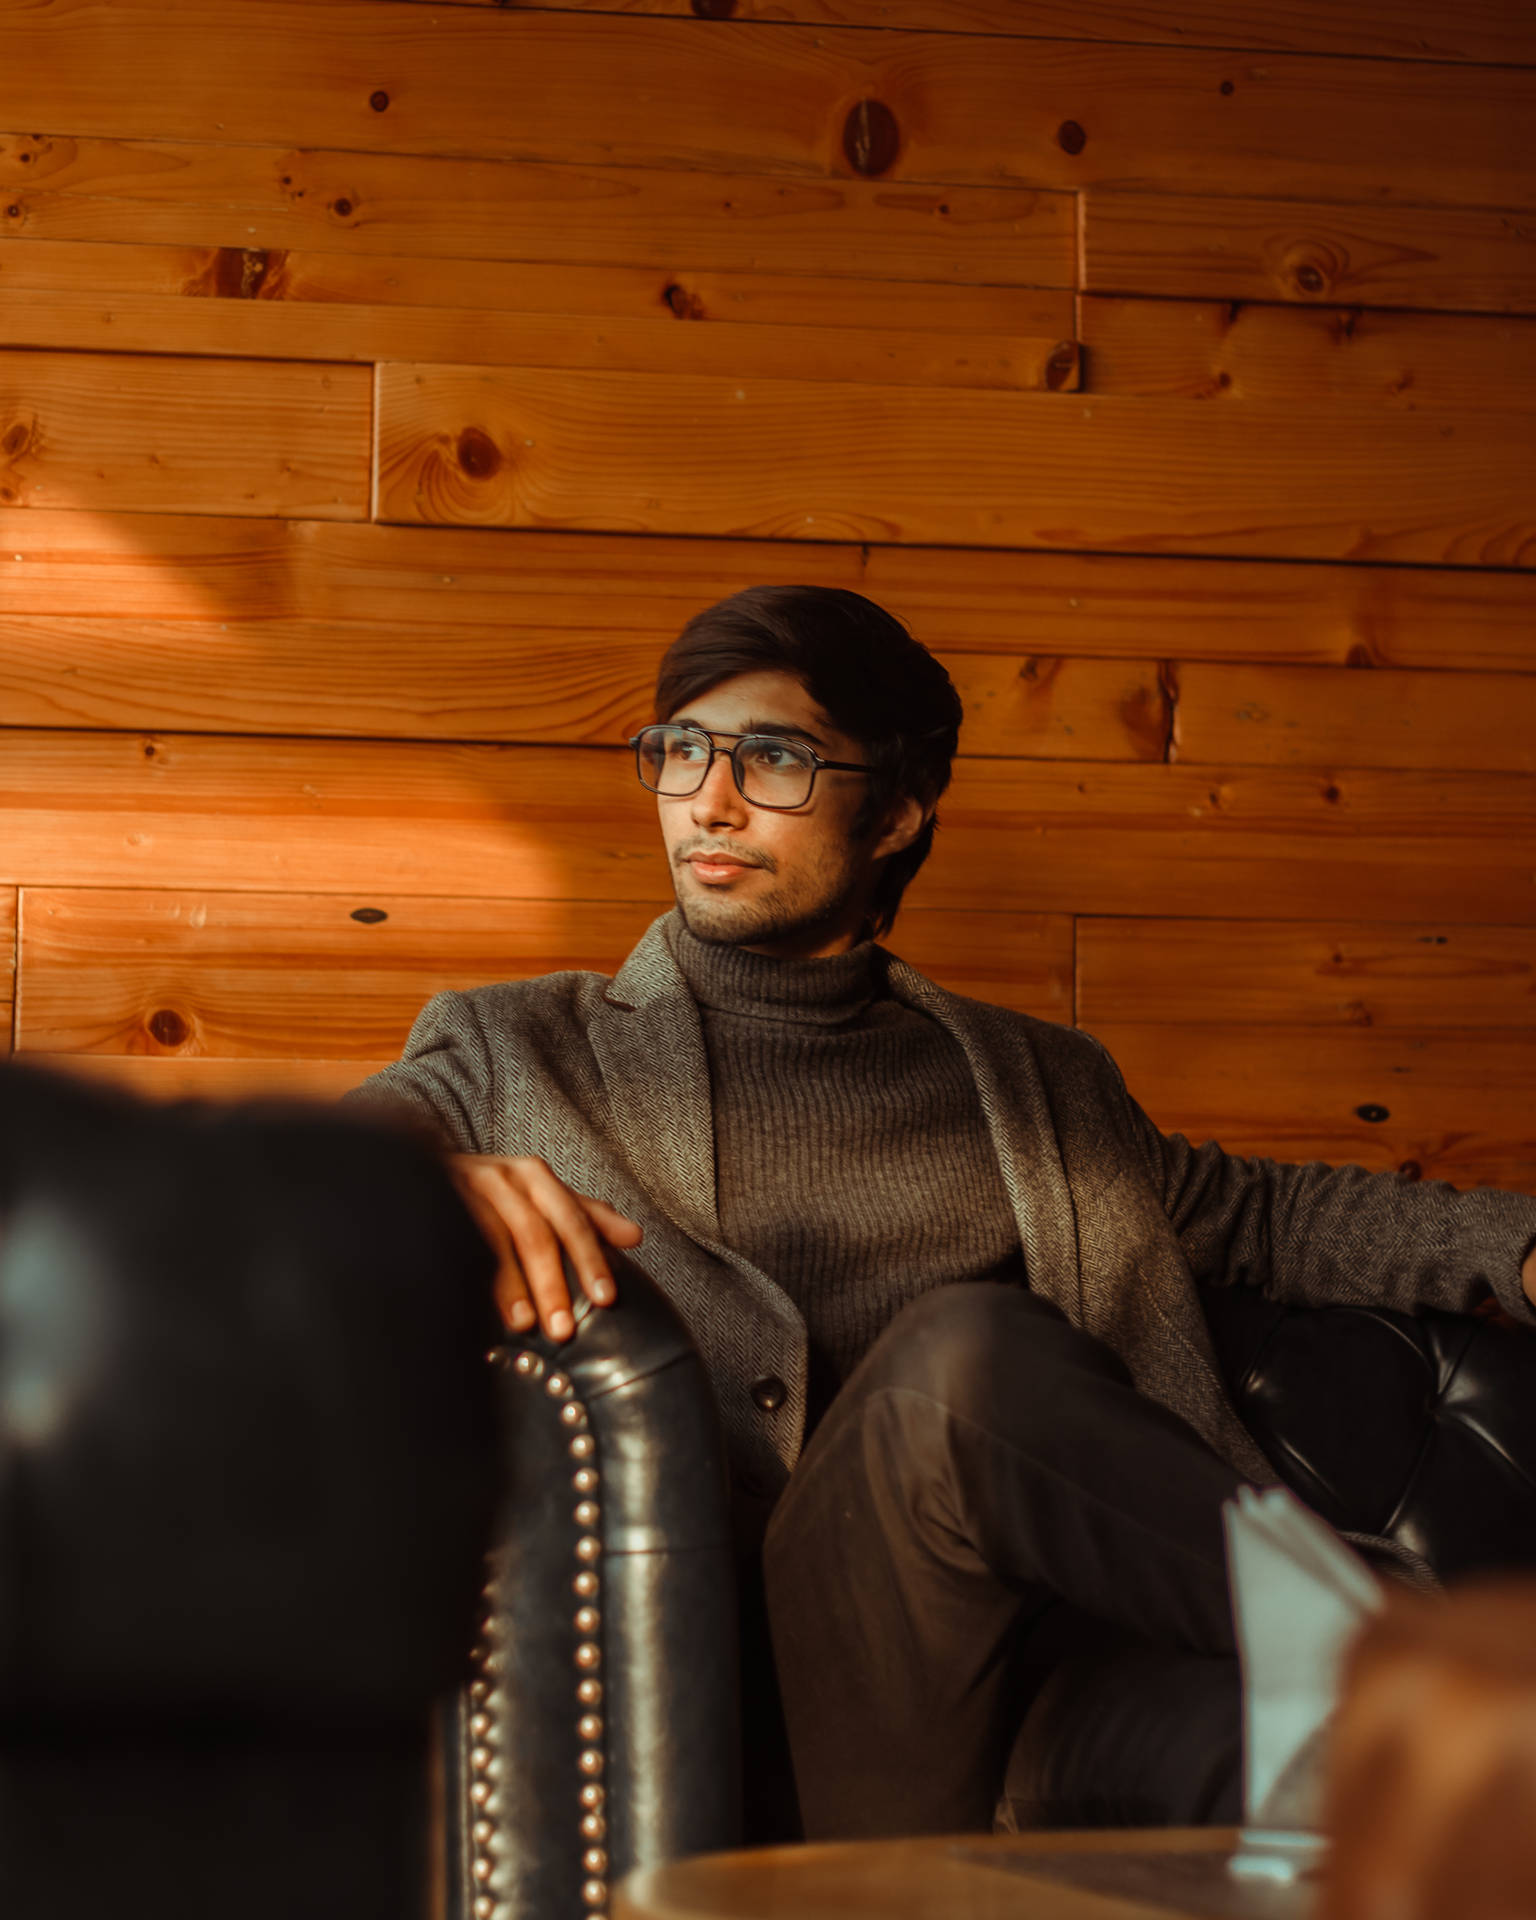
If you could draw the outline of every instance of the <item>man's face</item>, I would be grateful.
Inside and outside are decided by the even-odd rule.
[[[697,938],[784,957],[812,957],[846,950],[858,937],[883,857],[909,843],[923,825],[924,813],[916,802],[898,802],[891,820],[856,841],[852,827],[867,793],[866,775],[818,770],[809,802],[789,813],[752,806],[737,790],[728,756],[717,755],[699,792],[683,798],[658,796],[659,817],[682,918]],[[783,671],[746,673],[723,681],[668,719],[693,724],[713,734],[784,733],[809,743],[825,759],[861,763],[866,757],[858,743],[835,729],[798,680]]]

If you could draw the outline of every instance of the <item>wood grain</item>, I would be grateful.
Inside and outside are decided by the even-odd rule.
[[[518,276],[487,272],[495,263],[555,263],[568,271],[530,276],[538,284],[570,287],[574,311],[626,310],[591,303],[590,285],[644,283],[644,312],[660,308],[678,270],[759,279],[777,276],[1069,289],[1076,279],[1075,195],[1006,184],[928,188],[849,176],[807,180],[638,166],[568,165],[209,143],[206,120],[191,139],[171,141],[116,140],[62,132],[0,134],[0,238],[79,243],[166,242],[197,254],[187,275],[209,293],[233,293],[257,279],[247,298],[327,297],[293,292],[351,280],[369,290],[343,297],[381,302],[394,296],[378,286],[421,284],[423,259],[454,259],[453,270],[435,269],[435,295],[416,304],[529,305]],[[800,295],[796,319],[816,318],[824,297],[811,285]],[[516,286],[516,298],[490,301],[486,289]],[[259,269],[239,256],[267,254]],[[102,284],[133,286],[114,274]],[[694,293],[685,281],[675,304]]]
[[[49,618],[6,617],[6,647],[0,658],[0,726],[180,729],[226,733],[618,745],[654,717],[652,693],[662,643],[607,633],[277,619],[242,623]],[[1156,663],[941,653],[966,706],[965,749],[970,753],[1078,760],[1158,760],[1169,736],[1167,703]]]
[[[1536,109],[1536,76],[1525,70],[1299,56],[1279,60],[1226,51],[892,32],[782,24],[425,7],[375,0],[362,16],[352,0],[206,0],[193,10],[166,0],[120,0],[104,13],[89,0],[5,0],[0,19],[10,57],[0,78],[0,125],[99,137],[207,140],[210,122],[231,142],[591,164],[828,176],[852,172],[842,150],[852,106],[874,97],[893,113],[901,139],[888,179],[1065,188],[1101,183],[1198,192],[1217,179],[1238,194],[1521,207],[1536,198],[1536,159],[1522,133]],[[1086,137],[1060,136],[1069,121]]]
[[[666,319],[687,329],[702,321],[755,325],[1071,338],[1076,326],[1075,294],[1065,289],[879,280],[791,273],[721,271],[712,268],[611,266],[460,258],[447,267],[439,256],[227,245],[116,242],[98,239],[23,239],[0,227],[0,287],[73,293],[110,288],[114,294],[175,294],[206,300],[442,309],[490,314],[577,315],[628,320]],[[159,204],[120,205],[111,180],[103,184],[98,227],[158,230]],[[217,227],[216,211],[172,200],[164,208],[196,237]],[[49,203],[0,186],[0,220],[14,207],[28,229]],[[0,175],[5,169],[7,141],[0,136]]]
[[[1001,655],[939,654],[965,704],[962,749],[966,754],[1080,761],[1110,760],[1159,761],[1164,757],[1170,720],[1169,705],[1156,662],[1069,659],[1034,655],[1019,659]]]
[[[1354,672],[1328,668],[1191,663],[1178,667],[1172,757],[1189,762],[1305,767],[1334,766],[1481,770],[1529,773],[1536,770],[1536,678],[1531,675],[1386,671]]]
[[[650,903],[628,904],[200,892],[29,889],[24,898],[21,972],[26,991],[18,1045],[28,1052],[125,1054],[156,1058],[381,1059],[397,1056],[417,1013],[433,993],[573,968],[614,974],[654,914]],[[902,917],[902,954],[952,988],[1048,1018],[1071,1019],[1072,925],[1066,916],[928,911]],[[359,922],[356,911],[384,918]]]
[[[14,700],[19,661],[34,657],[50,686],[131,658],[137,627],[257,625],[250,647],[284,621],[334,633],[343,622],[477,633],[484,647],[649,647],[657,657],[691,614],[752,582],[813,582],[861,591],[897,612],[932,647],[955,652],[1366,664],[1524,671],[1536,670],[1536,573],[1274,563],[1116,555],[905,548],[430,528],[192,516],[87,515],[39,510],[9,517],[0,547],[0,613],[17,637],[10,683]]]
[[[339,519],[366,517],[371,406],[369,373],[349,366],[0,351],[0,507],[50,507]]]
[[[1322,205],[1194,195],[1162,196],[1097,189],[1084,197],[1082,287],[1091,292],[1520,314],[1536,312],[1536,221],[1528,215],[1468,208]]]
[[[921,637],[972,650],[1029,647],[1072,655],[1111,655],[1528,670],[1536,664],[1536,576],[1518,572],[1271,563],[1084,553],[970,551],[876,546],[868,549],[860,589],[899,613]],[[326,538],[352,537],[335,528]]]
[[[1532,65],[1536,63],[1536,25],[1524,9],[1502,0],[1475,0],[1451,10],[1436,0],[1347,0],[1264,0],[1185,0],[1151,9],[1114,0],[732,0],[731,17],[742,20],[777,21],[1135,43],[1186,45]],[[691,0],[558,0],[562,10],[680,14],[694,11]],[[537,7],[547,0],[460,0],[463,5]]]
[[[1077,1005],[1079,1022],[1095,1031],[1104,1023],[1336,1028],[1528,1031],[1536,1027],[1536,932],[1527,927],[1209,919],[1138,919],[1085,916],[1077,922]]]
[[[1536,1037],[1527,1032],[1379,1033],[1357,1029],[1328,1031],[1100,1022],[1093,1030],[1119,1062],[1132,1093],[1164,1131],[1183,1133],[1192,1140],[1217,1139],[1229,1152],[1292,1160],[1318,1159],[1412,1172],[1464,1186],[1486,1184],[1536,1192],[1536,1136],[1529,1091],[1536,1064]]]
[[[810,581],[857,590],[864,575],[860,549],[838,545],[792,546],[774,542],[666,540],[525,531],[509,533],[233,518],[52,513],[40,510],[8,519],[0,553],[0,606],[9,614],[109,620],[395,622],[483,629],[487,642],[507,628],[552,636],[591,635],[614,641],[643,640],[660,650],[696,610],[750,583]],[[965,577],[949,555],[938,555],[947,577]],[[1536,595],[1536,581],[1512,576]]]
[[[1385,404],[1401,409],[1536,411],[1536,320],[1339,309],[1307,309],[1225,303],[1084,297],[1080,322],[1091,391],[1156,398],[1275,402]]]
[[[0,885],[95,886],[656,902],[672,897],[651,810],[624,753],[568,748],[253,739],[12,729],[0,754]],[[959,910],[1200,916],[1219,900],[1224,912],[1308,921],[1323,917],[1536,925],[1536,794],[1524,775],[1343,772],[962,759],[942,807],[938,850],[913,887],[912,906]]]
[[[1066,391],[1078,386],[1078,354],[1071,338],[1026,339],[1000,336],[803,325],[679,325],[673,318],[597,318],[575,314],[493,314],[447,307],[363,306],[226,299],[190,299],[172,294],[16,290],[5,301],[6,340],[13,346],[340,361],[443,359],[465,364],[672,373],[705,372],[721,376]]]
[[[6,1055],[12,1050],[17,937],[17,889],[0,887],[0,1056]],[[1067,1002],[1070,1007],[1070,976],[1067,985]]]
[[[1222,408],[1098,396],[947,392],[849,385],[387,365],[379,369],[377,517],[394,521],[1008,546],[1082,547],[1515,565],[1535,559],[1536,446],[1521,416],[1267,407]]]

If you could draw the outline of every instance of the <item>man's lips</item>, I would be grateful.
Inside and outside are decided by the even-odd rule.
[[[753,870],[753,863],[724,854],[716,853],[697,853],[686,856],[684,863],[690,865],[698,879],[707,882],[718,882],[730,879],[743,872]]]

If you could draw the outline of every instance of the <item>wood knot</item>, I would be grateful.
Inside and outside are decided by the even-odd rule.
[[[1078,347],[1076,341],[1062,341],[1055,347],[1045,361],[1043,370],[1045,387],[1050,391],[1059,391],[1074,385],[1078,364]]]
[[[662,301],[676,318],[691,320],[700,320],[706,317],[704,306],[701,298],[678,283],[672,282],[665,287],[662,294]]]
[[[1224,96],[1229,97],[1235,92],[1235,83],[1229,79],[1225,79],[1220,83],[1219,92]]]
[[[879,100],[867,99],[856,103],[846,118],[843,131],[843,151],[850,167],[865,178],[886,175],[899,155],[901,138],[899,126],[891,109]]]
[[[14,220],[20,219],[22,214],[22,206],[18,203],[8,203],[5,209],[5,214],[7,218]]]
[[[9,460],[18,459],[27,451],[31,441],[31,430],[27,424],[18,421],[8,428],[0,442],[0,452]]]
[[[390,105],[390,96],[387,91],[380,89],[375,91],[370,95],[369,104],[373,111],[381,113],[387,110]]]
[[[733,17],[737,9],[737,0],[690,0],[691,10],[698,18],[719,20]]]
[[[331,204],[331,210],[338,218],[345,219],[350,218],[354,210],[352,201],[344,197],[340,197]]]
[[[1397,1167],[1398,1178],[1406,1183],[1413,1183],[1422,1178],[1422,1167],[1419,1162],[1412,1160],[1406,1160]]]
[[[456,451],[460,468],[473,479],[490,479],[500,471],[503,464],[502,455],[491,436],[482,429],[471,426],[462,430],[457,440]]]
[[[1338,804],[1342,799],[1342,790],[1335,784],[1330,782],[1322,788],[1322,799],[1329,804]]]
[[[360,907],[351,911],[350,916],[354,921],[367,925],[378,924],[388,919],[387,911],[374,907]]]
[[[1372,1124],[1380,1124],[1390,1118],[1389,1109],[1376,1103],[1365,1103],[1355,1109],[1356,1116],[1363,1121]]]
[[[168,1048],[178,1048],[185,1044],[190,1036],[190,1027],[182,1015],[170,1008],[161,1008],[149,1015],[146,1025],[150,1034],[158,1044]]]
[[[1055,135],[1058,146],[1070,156],[1076,156],[1084,150],[1087,142],[1087,134],[1082,125],[1074,120],[1066,120],[1060,124]]]
[[[1300,291],[1313,296],[1326,291],[1327,281],[1321,269],[1312,263],[1305,263],[1295,269],[1292,276],[1293,285]]]

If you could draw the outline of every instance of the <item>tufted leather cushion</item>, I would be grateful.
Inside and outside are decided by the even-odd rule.
[[[1536,1336],[1491,1321],[1431,1310],[1415,1315],[1359,1306],[1307,1310],[1276,1304],[1250,1289],[1206,1289],[1206,1315],[1238,1413],[1278,1472],[1302,1499],[1338,1529],[1390,1537],[1423,1557],[1444,1580],[1489,1568],[1536,1567]]]

